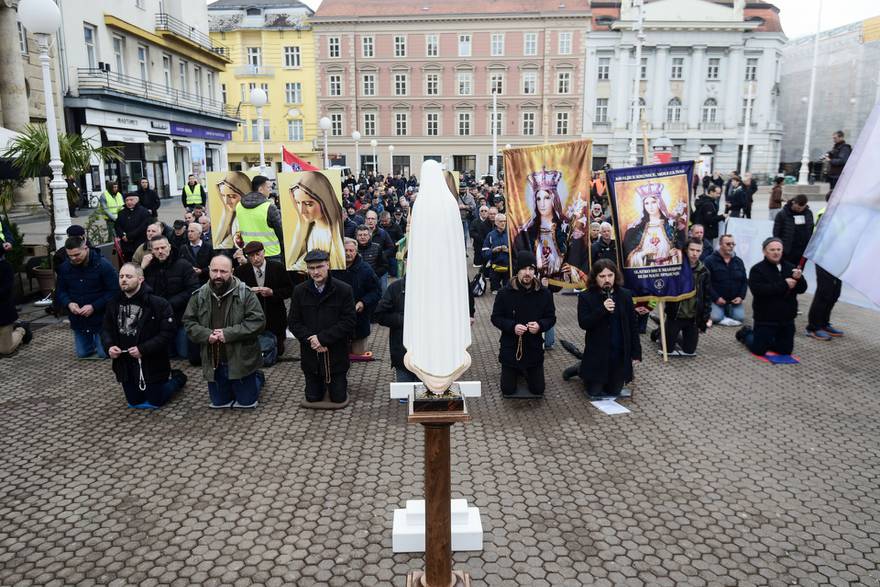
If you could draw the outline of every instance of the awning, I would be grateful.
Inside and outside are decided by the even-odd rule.
[[[145,132],[130,130],[122,130],[118,129],[104,128],[105,133],[108,141],[113,141],[125,143],[149,143],[150,139]]]
[[[20,136],[20,133],[13,131],[4,127],[0,126],[0,152],[4,152],[8,147],[10,142],[12,142],[16,138]]]

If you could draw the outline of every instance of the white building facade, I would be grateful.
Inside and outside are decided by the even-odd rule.
[[[78,133],[97,144],[119,146],[125,161],[96,165],[85,180],[90,193],[101,192],[107,180],[119,181],[122,191],[134,190],[140,178],[146,177],[162,197],[178,196],[189,172],[203,178],[206,171],[227,169],[226,145],[237,125],[237,116],[225,106],[218,75],[230,61],[227,51],[209,38],[206,3],[183,0],[96,0],[89,2],[61,2],[62,18],[60,59],[67,132]]]
[[[644,137],[650,146],[662,136],[673,141],[673,160],[703,160],[697,168],[701,173],[717,170],[725,174],[742,166],[742,144],[748,143],[747,170],[760,177],[774,176],[779,166],[783,128],[778,117],[781,52],[786,39],[779,25],[777,8],[765,2],[718,2],[710,0],[657,0],[644,3],[644,40],[640,65],[635,63],[637,9],[630,0],[619,2],[592,2],[593,28],[587,42],[584,94],[583,135],[594,140],[594,170],[609,162],[614,167],[626,166],[630,150],[633,78],[637,65],[640,77],[639,86],[640,122],[637,129],[637,162],[642,163]],[[745,129],[746,109],[750,109],[750,126]]]

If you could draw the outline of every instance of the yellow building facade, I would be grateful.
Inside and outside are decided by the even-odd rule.
[[[269,101],[262,109],[265,158],[268,175],[281,170],[281,146],[320,168],[322,156],[317,139],[319,135],[317,108],[315,44],[308,18],[313,12],[298,1],[282,7],[276,3],[261,5],[258,1],[244,9],[239,8],[242,3],[219,0],[208,6],[212,38],[227,47],[232,61],[220,75],[221,91],[226,104],[237,108],[241,122],[228,145],[229,169],[246,170],[260,165],[260,132],[257,109],[250,104],[250,91],[255,88],[264,89]]]

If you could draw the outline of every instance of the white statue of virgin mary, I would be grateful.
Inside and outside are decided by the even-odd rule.
[[[407,242],[408,256],[406,270],[406,300],[404,316],[403,342],[407,352],[404,358],[405,365],[434,393],[442,393],[471,365],[471,358],[467,350],[471,343],[468,297],[468,278],[460,212],[456,200],[447,186],[441,164],[430,159],[422,164],[418,199],[413,208]]]

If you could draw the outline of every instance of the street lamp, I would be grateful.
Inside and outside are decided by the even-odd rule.
[[[359,141],[361,138],[361,134],[358,130],[353,131],[351,136],[355,144],[355,153],[357,176],[360,176],[361,169],[359,153]]]
[[[22,0],[18,6],[18,15],[21,25],[35,35],[39,46],[46,114],[46,123],[49,142],[50,161],[49,166],[52,171],[52,178],[49,184],[52,195],[53,215],[55,222],[54,239],[57,250],[62,247],[66,238],[66,232],[71,223],[67,200],[66,189],[67,185],[63,175],[63,164],[61,160],[52,84],[49,53],[50,36],[56,32],[61,24],[61,15],[58,6],[51,0]]]
[[[371,139],[370,144],[372,151],[372,160],[374,176],[378,175],[377,164],[377,160],[376,149],[378,145],[378,141],[375,139]]]
[[[263,108],[267,102],[268,98],[265,91],[260,88],[253,88],[250,93],[250,103],[256,108],[258,125],[258,130],[260,150],[260,173],[262,176],[265,172],[264,130]]]
[[[328,145],[328,132],[332,126],[332,121],[327,117],[322,117],[319,121],[319,127],[323,132],[323,151],[324,169],[329,168]]]
[[[393,144],[388,146],[390,164],[389,171],[389,175],[393,176],[393,153],[395,148]]]
[[[820,0],[817,13],[817,26],[814,40],[813,53],[807,110],[807,117],[802,158],[798,181],[798,185],[807,185],[809,182],[809,152],[812,127],[813,112],[819,47],[819,39],[822,22],[822,0]]]
[[[630,123],[630,138],[628,164],[632,167],[636,166],[637,162],[637,136],[636,127],[641,115],[641,110],[639,102],[639,96],[641,72],[641,64],[642,46],[645,39],[644,26],[644,5],[643,0],[635,0],[634,7],[638,10],[636,22],[633,28],[636,35],[635,71],[633,77],[633,84],[632,107]]]

